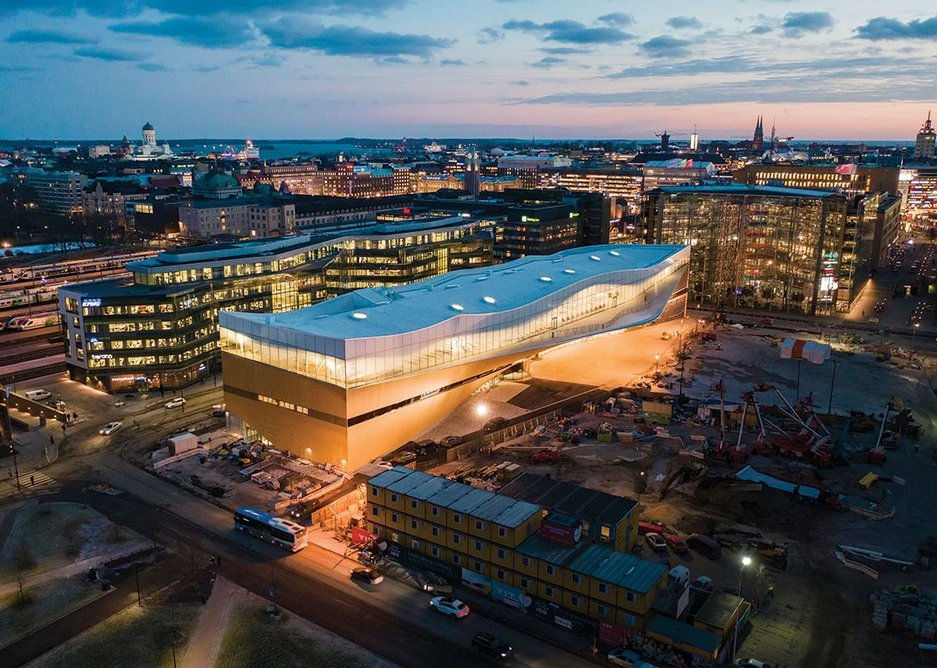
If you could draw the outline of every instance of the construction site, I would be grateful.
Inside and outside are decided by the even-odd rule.
[[[650,549],[651,540],[637,542],[645,557],[688,567],[692,577],[710,578],[719,588],[740,593],[754,603],[757,613],[740,639],[740,656],[753,656],[772,665],[827,665],[832,656],[842,665],[882,665],[895,652],[920,654],[920,665],[931,665],[930,651],[916,648],[933,637],[933,597],[926,593],[937,581],[928,563],[937,553],[937,529],[926,509],[937,501],[937,489],[929,482],[935,462],[925,434],[937,426],[937,400],[928,378],[935,364],[930,356],[912,352],[881,336],[849,333],[780,331],[765,323],[744,327],[727,323],[660,334],[669,346],[649,370],[574,407],[487,434],[474,448],[463,442],[453,452],[423,456],[411,465],[494,491],[527,470],[640,501],[642,508],[641,533],[660,533],[666,540],[667,550]],[[714,557],[685,546],[698,535],[714,540],[721,550]],[[506,381],[490,393],[505,403],[526,390]]]

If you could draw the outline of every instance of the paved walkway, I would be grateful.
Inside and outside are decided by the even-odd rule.
[[[104,562],[134,553],[152,545],[148,544],[136,545],[130,550],[125,545],[118,549],[113,549],[92,557],[69,564],[60,568],[37,574],[24,580],[23,587],[28,589],[45,584],[53,580],[65,578],[84,573],[89,569],[100,565]],[[0,585],[0,597],[19,591],[19,583],[15,582]]]
[[[184,656],[180,664],[180,668],[210,668],[215,665],[215,660],[223,637],[229,611],[233,600],[242,590],[225,578],[218,577],[213,587],[211,595],[206,605],[203,609],[194,628]]]

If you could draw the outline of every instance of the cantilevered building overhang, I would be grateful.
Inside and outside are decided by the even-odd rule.
[[[487,380],[520,361],[556,345],[683,314],[689,248],[675,245],[616,245],[578,248],[549,256],[532,256],[493,268],[459,271],[399,288],[359,290],[298,311],[276,314],[220,313],[226,405],[262,437],[301,456],[354,468],[395,448],[441,420]]]

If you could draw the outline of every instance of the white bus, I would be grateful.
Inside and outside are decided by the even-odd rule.
[[[237,510],[234,515],[235,528],[263,541],[271,543],[295,552],[304,548],[307,544],[306,528],[292,521],[276,517],[253,507],[247,506]]]

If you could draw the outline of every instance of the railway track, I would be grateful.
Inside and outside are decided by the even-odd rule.
[[[0,368],[10,365],[56,355],[62,353],[62,344],[56,344],[45,347],[4,356],[0,357]]]
[[[61,335],[61,330],[56,326],[50,326],[36,329],[21,331],[0,331],[0,344],[17,343],[26,343],[47,340],[52,337]]]
[[[31,368],[18,371],[14,373],[8,373],[0,374],[0,385],[6,385],[31,379],[64,372],[66,369],[66,365],[64,361],[60,361],[55,363]]]

